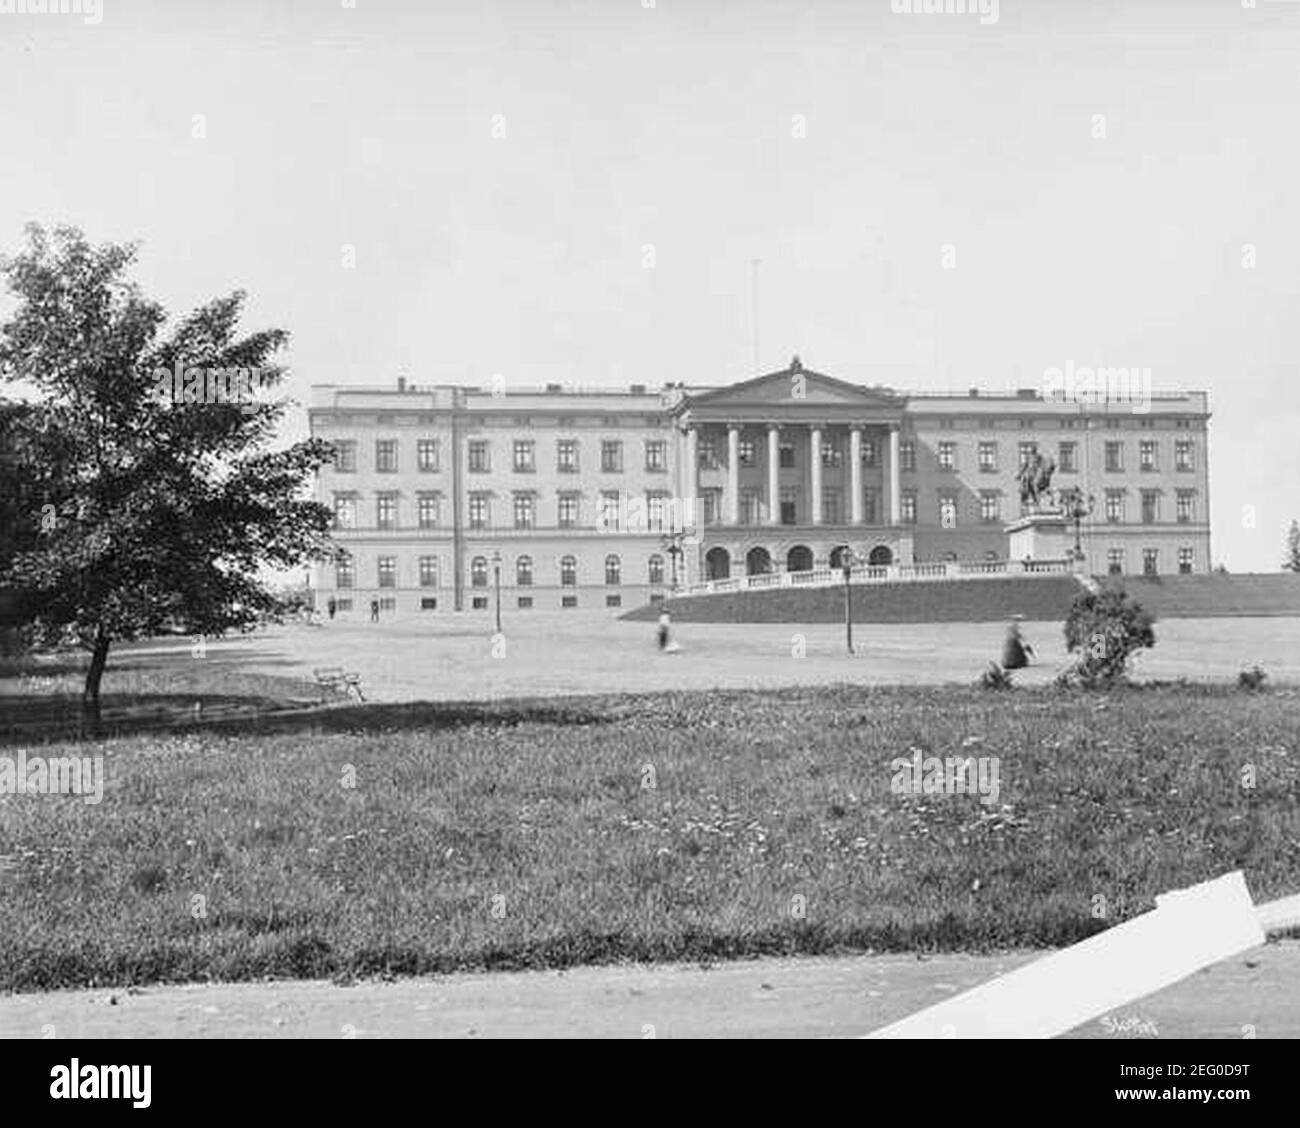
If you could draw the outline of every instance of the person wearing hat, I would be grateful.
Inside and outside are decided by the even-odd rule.
[[[1019,624],[1024,617],[1018,614],[1013,616],[1008,626],[1003,648],[1001,664],[1004,670],[1022,669],[1029,664],[1029,657],[1034,654],[1032,646],[1021,637]]]

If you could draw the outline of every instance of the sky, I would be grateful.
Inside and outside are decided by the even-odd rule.
[[[1074,365],[1148,367],[1155,387],[1209,392],[1212,555],[1234,572],[1277,570],[1287,527],[1300,506],[1300,0],[1005,0],[969,13],[902,12],[903,0],[460,0],[102,0],[98,23],[85,14],[9,12],[17,0],[0,0],[0,253],[19,250],[27,221],[78,225],[93,241],[140,241],[137,281],[176,316],[236,287],[248,291],[247,328],[282,327],[291,332],[289,392],[304,402],[312,383],[468,382],[581,387],[736,382],[790,361],[848,380],[912,390],[1041,387],[1046,370]],[[306,433],[302,410],[288,415],[285,437]]]

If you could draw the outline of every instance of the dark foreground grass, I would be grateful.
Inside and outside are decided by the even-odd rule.
[[[106,755],[107,794],[98,807],[74,797],[0,796],[0,988],[12,990],[190,980],[414,974],[468,969],[561,967],[584,963],[876,950],[975,950],[1067,944],[1151,907],[1154,894],[1243,867],[1257,900],[1300,890],[1300,693],[1165,686],[1107,694],[839,687],[477,706],[373,706],[326,711],[311,730],[240,733],[141,734],[96,745],[47,745],[30,753]],[[891,761],[920,747],[926,754],[998,757],[1001,794],[993,806],[972,795],[893,795]]]

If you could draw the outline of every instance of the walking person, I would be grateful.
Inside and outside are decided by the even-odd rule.
[[[667,609],[661,611],[658,621],[657,636],[659,650],[662,652],[667,650],[670,642],[670,631],[671,621]]]
[[[1024,619],[1022,615],[1014,615],[1008,626],[1006,636],[1004,640],[1001,663],[1004,670],[1022,669],[1029,665],[1029,656],[1035,655],[1032,646],[1021,636],[1019,623]]]
[[[378,599],[373,599],[371,602],[371,622],[375,623],[379,622],[380,605]]]
[[[327,602],[327,611],[329,620],[333,621],[335,617],[337,609],[337,602],[335,598],[331,596]]]

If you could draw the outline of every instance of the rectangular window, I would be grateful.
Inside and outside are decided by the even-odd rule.
[[[781,525],[793,525],[797,523],[798,495],[798,487],[792,486],[783,486],[780,491],[780,511]]]
[[[520,609],[530,609],[534,606],[533,596],[517,596],[517,607]]]
[[[393,439],[376,440],[376,471],[381,472],[396,472],[398,468],[397,461],[397,441]]]
[[[437,597],[421,597],[420,602],[420,611],[437,610]]]
[[[1157,460],[1157,443],[1153,440],[1142,440],[1139,444],[1139,466],[1141,471],[1151,472],[1158,469]]]
[[[649,531],[660,532],[665,529],[665,507],[669,499],[667,494],[656,491],[646,493],[646,510]]]
[[[437,472],[439,468],[439,447],[437,439],[425,438],[417,440],[417,466],[419,472]]]
[[[861,457],[862,465],[869,468],[876,468],[879,458],[879,445],[874,439],[864,438],[861,445]],[[914,447],[912,456],[914,457]]]
[[[778,451],[779,468],[790,469],[794,468],[795,464],[795,452],[794,445],[789,442],[780,442]]]
[[[1143,490],[1141,495],[1142,519],[1143,524],[1153,524],[1158,522],[1158,503],[1159,495],[1157,490]]]
[[[823,488],[821,497],[822,511],[822,519],[824,523],[835,525],[843,523],[843,516],[841,510],[841,491],[837,488]]]
[[[981,441],[978,448],[979,466],[980,471],[988,473],[997,471],[997,443],[992,441]]]
[[[1180,490],[1177,495],[1176,508],[1176,518],[1179,523],[1189,523],[1194,521],[1194,492],[1187,490]]]
[[[468,468],[471,473],[485,473],[490,471],[490,445],[487,439],[473,439],[468,442]]]
[[[439,496],[435,494],[423,493],[417,497],[417,506],[418,524],[421,529],[429,529],[437,527],[439,523]]]
[[[600,498],[601,525],[606,529],[615,530],[619,529],[619,500],[620,496],[618,491],[601,491]]]
[[[397,493],[384,492],[377,495],[376,500],[376,511],[377,527],[384,530],[395,528],[397,523]]]
[[[900,498],[901,520],[903,524],[916,525],[917,515],[916,495],[912,492],[903,492]]]
[[[514,528],[519,529],[532,529],[535,524],[535,496],[530,493],[515,493],[513,501]]]
[[[1123,548],[1117,547],[1108,548],[1107,557],[1108,573],[1114,575],[1123,574],[1125,563],[1125,552]]]
[[[531,440],[514,440],[513,445],[513,470],[517,473],[531,473],[535,471],[534,452],[535,443]]]
[[[1124,492],[1120,490],[1107,490],[1105,504],[1106,520],[1111,523],[1122,523],[1124,519]]]
[[[1179,547],[1178,554],[1178,570],[1180,574],[1191,574],[1193,571],[1194,553],[1192,547]]]
[[[953,495],[941,495],[939,502],[939,522],[942,528],[947,529],[957,528],[957,498]]]
[[[561,603],[562,608],[576,608],[578,605],[578,597],[575,595],[563,595]]]
[[[1158,574],[1158,550],[1155,548],[1143,548],[1143,575],[1153,576]]]
[[[912,441],[900,441],[899,446],[900,468],[903,471],[915,471],[916,460],[915,443]]]
[[[356,498],[350,495],[344,496],[336,495],[334,503],[335,527],[341,529],[356,529]]]
[[[481,529],[488,527],[489,519],[489,496],[484,493],[471,493],[469,498],[468,521],[470,528]]]
[[[488,607],[488,596],[472,596],[472,609],[477,610],[486,610]]]
[[[720,466],[714,436],[701,434],[698,439],[697,444],[698,464],[701,469],[716,469]]]
[[[353,589],[355,578],[354,566],[351,557],[336,559],[335,568],[335,577],[336,587],[340,589]]]
[[[756,465],[756,445],[753,439],[741,437],[738,444],[739,466],[751,468]]]
[[[576,439],[562,439],[557,441],[557,471],[565,473],[574,473],[578,471],[578,444]]]
[[[334,470],[339,473],[356,473],[356,440],[339,440],[334,442],[336,456],[333,465]]]
[[[393,556],[379,556],[378,561],[378,588],[396,588],[396,580],[397,558]]]
[[[433,556],[419,556],[419,583],[421,587],[438,587],[438,571],[437,558]]]
[[[380,611],[396,611],[396,599],[392,597],[384,597],[379,600]]]
[[[715,525],[720,522],[721,510],[721,491],[716,489],[707,489],[702,492],[703,524],[708,525]]]
[[[1189,471],[1194,469],[1193,448],[1192,440],[1180,439],[1175,442],[1175,468],[1179,471]]]
[[[1029,441],[1023,441],[1018,443],[1018,467],[1023,468],[1037,452],[1038,448],[1037,442]]]
[[[666,470],[666,440],[646,440],[645,445],[645,468],[647,472],[662,472]]]
[[[1116,441],[1107,441],[1105,445],[1105,471],[1110,472],[1123,472],[1123,443]]]
[[[601,471],[607,473],[617,473],[622,472],[622,442],[618,440],[601,440]]]
[[[999,522],[1000,518],[1000,495],[995,491],[981,491],[980,498],[980,520],[987,523]]]
[[[1077,473],[1076,452],[1077,444],[1073,442],[1063,442],[1058,445],[1058,465],[1061,472],[1068,473]]]
[[[620,607],[622,602],[622,597],[618,594],[607,594],[605,598],[605,603],[606,607]]]
[[[955,469],[956,442],[952,441],[942,441],[938,443],[937,463],[940,470],[950,471]]]
[[[821,446],[821,459],[823,467],[832,468],[838,468],[842,462],[842,454],[839,442],[834,439],[823,439]]]
[[[868,488],[864,491],[863,500],[864,520],[867,525],[874,525],[878,523],[879,494],[875,488]]]
[[[753,525],[760,523],[760,498],[757,490],[750,488],[746,488],[741,490],[741,511],[740,516],[742,524]]]
[[[558,499],[558,508],[557,523],[562,529],[577,526],[579,518],[579,494],[561,494]]]

